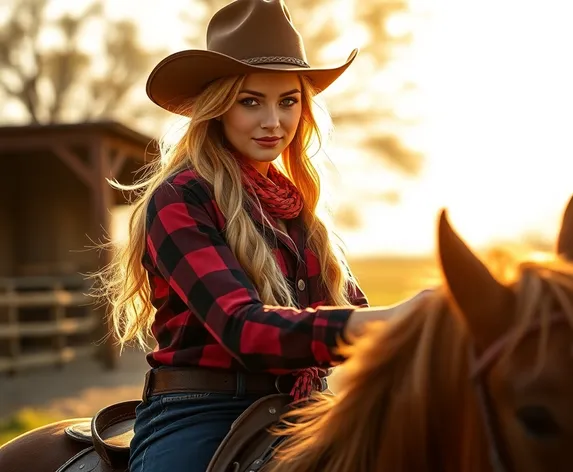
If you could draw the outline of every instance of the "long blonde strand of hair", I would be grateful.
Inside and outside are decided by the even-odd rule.
[[[286,172],[295,185],[301,192],[304,198],[303,220],[307,229],[308,235],[307,243],[310,250],[317,254],[320,264],[323,285],[328,294],[330,303],[334,305],[346,305],[351,304],[348,296],[348,284],[350,280],[344,256],[340,248],[334,246],[332,233],[316,214],[321,190],[319,174],[308,153],[313,138],[318,139],[318,149],[322,148],[322,134],[317,124],[312,107],[308,106],[304,108],[298,131],[293,141],[283,155],[283,160]],[[303,102],[312,103],[312,86],[306,78],[302,77],[303,87],[302,86]]]

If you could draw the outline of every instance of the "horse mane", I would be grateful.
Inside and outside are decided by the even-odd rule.
[[[533,325],[538,324],[540,329],[536,368],[539,369],[543,367],[547,350],[552,317],[558,312],[564,316],[573,330],[573,266],[571,262],[555,256],[551,256],[539,261],[530,261],[513,264],[514,270],[509,272],[505,269],[505,277],[510,279],[509,283],[513,286],[516,296],[516,314],[507,348],[503,351],[503,356],[510,356],[520,342],[528,333]],[[506,268],[512,265],[506,263]]]
[[[415,470],[419,472],[474,472],[490,470],[487,446],[472,384],[469,380],[469,363],[470,339],[461,318],[455,315],[454,304],[445,288],[439,288],[410,313],[385,323],[373,323],[365,334],[349,345],[342,346],[341,351],[347,358],[340,376],[340,388],[336,396],[318,394],[286,416],[278,433],[286,438],[275,453],[275,459],[265,470],[271,472],[309,472],[317,470],[328,470],[334,472],[370,472],[374,470]],[[502,355],[509,355],[535,322],[541,321],[540,356],[542,360],[549,333],[549,315],[557,309],[564,311],[573,328],[573,265],[555,259],[551,262],[511,264],[514,279],[507,282],[516,291],[517,307],[511,339]],[[453,418],[450,412],[461,412],[465,413]]]
[[[468,338],[461,323],[447,312],[450,305],[444,291],[439,289],[411,313],[402,318],[369,326],[368,333],[341,349],[347,360],[340,379],[341,388],[335,397],[321,394],[314,395],[308,404],[296,409],[285,420],[285,429],[279,433],[289,435],[278,450],[270,470],[274,472],[308,472],[316,470],[327,470],[335,472],[370,472],[374,470],[415,470],[419,472],[471,471],[484,460],[469,447],[451,451],[449,446],[459,441],[459,434],[467,439],[462,442],[469,445],[481,441],[481,426],[477,424],[477,412],[472,412],[471,387],[468,381]],[[459,421],[454,422],[441,416],[445,411],[467,411]]]

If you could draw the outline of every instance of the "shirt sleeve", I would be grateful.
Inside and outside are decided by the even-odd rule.
[[[261,301],[255,287],[241,267],[207,209],[211,197],[198,185],[191,187],[163,183],[154,193],[147,208],[146,231],[146,248],[154,268],[188,307],[220,345],[248,370],[280,373],[308,367],[329,367],[343,360],[335,351],[342,337],[343,328],[355,307],[325,307],[301,309],[265,306]]]

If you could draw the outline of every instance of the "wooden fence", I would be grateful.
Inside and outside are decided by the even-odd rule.
[[[56,276],[36,277],[0,278],[0,373],[13,373],[35,367],[50,366],[60,366],[79,357],[94,354],[96,348],[95,339],[101,325],[99,310],[94,310],[93,301],[86,295],[87,285],[81,276],[60,277]]]

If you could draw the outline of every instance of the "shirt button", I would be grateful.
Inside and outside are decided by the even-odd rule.
[[[303,279],[299,279],[297,283],[297,286],[300,291],[304,291],[306,286],[306,285]]]

